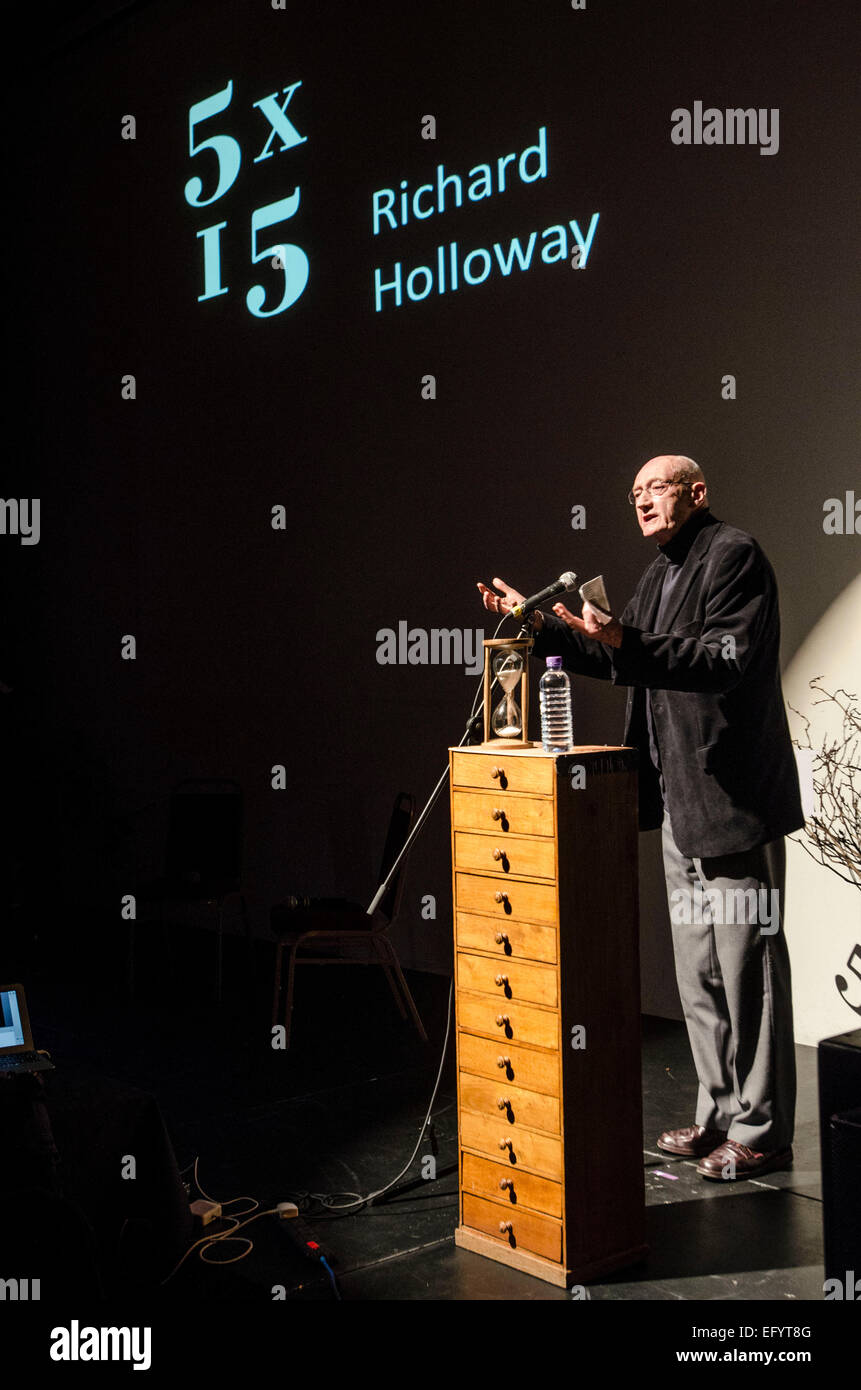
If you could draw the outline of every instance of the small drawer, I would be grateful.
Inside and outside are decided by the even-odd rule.
[[[456,907],[460,910],[487,914],[502,923],[514,920],[554,926],[558,921],[557,893],[554,885],[533,883],[520,880],[507,880],[503,882],[492,877],[458,872],[455,876]]]
[[[496,1118],[462,1110],[460,1117],[460,1143],[463,1148],[475,1149],[494,1158],[506,1169],[514,1171],[528,1169],[561,1181],[563,1168],[561,1140],[507,1123],[502,1116]]]
[[[492,952],[502,959],[523,958],[556,964],[558,957],[558,931],[556,927],[511,921],[499,922],[482,915],[458,912],[456,916],[456,936],[458,948]]]
[[[481,788],[532,792],[550,796],[555,788],[555,758],[501,751],[488,753],[456,751],[452,755],[452,785]]]
[[[557,1098],[517,1087],[509,1083],[500,1072],[500,1080],[489,1080],[460,1070],[459,1075],[460,1108],[497,1116],[503,1124],[524,1126],[555,1135],[560,1133],[560,1104]]]
[[[559,1055],[556,1051],[546,1053],[513,1045],[503,1038],[498,1041],[479,1037],[462,1031],[458,1037],[458,1057],[461,1070],[490,1078],[502,1084],[507,1081],[525,1089],[555,1096],[560,1094]]]
[[[457,831],[454,838],[454,858],[455,868],[491,873],[505,878],[510,875],[541,878],[556,881],[555,845],[552,840],[489,834],[489,835]]]
[[[453,789],[451,805],[452,823],[455,829],[487,831],[502,835],[512,834],[553,836],[555,828],[554,802],[552,798],[545,799],[529,796],[520,796]]]
[[[456,1009],[459,1028],[497,1038],[500,1044],[505,1041],[523,1043],[558,1050],[559,1044],[559,1017],[557,1012],[538,1008],[518,1002],[514,1004],[503,998],[494,999],[485,994],[472,993],[458,988]]]
[[[550,1218],[510,1209],[488,1200],[464,1192],[463,1199],[463,1224],[487,1235],[512,1249],[523,1249],[560,1264],[562,1257],[562,1226]]]
[[[552,966],[534,965],[508,959],[503,960],[457,952],[457,987],[495,995],[499,1001],[499,1012],[507,1013],[506,1002],[537,1003],[555,1008],[558,1004],[558,980],[556,968]]]
[[[506,1203],[511,1208],[520,1211],[527,1208],[561,1219],[562,1213],[562,1184],[516,1170],[504,1164],[464,1152],[462,1156],[462,1190]]]

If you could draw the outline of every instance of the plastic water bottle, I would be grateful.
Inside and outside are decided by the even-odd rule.
[[[542,743],[543,750],[548,753],[567,752],[573,745],[573,725],[570,682],[568,676],[562,669],[562,659],[559,655],[545,658],[547,668],[540,680],[539,685]]]

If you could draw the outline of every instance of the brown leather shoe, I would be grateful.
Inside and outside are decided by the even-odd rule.
[[[709,1154],[726,1139],[726,1131],[713,1130],[699,1125],[693,1125],[680,1129],[662,1133],[657,1141],[657,1147],[665,1152],[677,1155],[691,1157]]]
[[[735,1141],[727,1140],[706,1157],[697,1167],[696,1171],[705,1178],[726,1181],[730,1181],[753,1177],[766,1172],[791,1167],[793,1159],[792,1147],[780,1151],[758,1152]]]

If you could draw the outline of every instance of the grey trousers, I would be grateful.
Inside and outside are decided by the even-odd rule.
[[[665,809],[662,831],[663,856],[672,929],[677,981],[699,1084],[695,1123],[728,1132],[728,1138],[765,1153],[790,1147],[794,1133],[796,1082],[790,965],[783,924],[785,845],[783,837],[743,853],[715,858],[688,858],[680,853],[673,838],[669,816]]]

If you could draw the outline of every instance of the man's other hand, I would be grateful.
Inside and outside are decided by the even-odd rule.
[[[621,645],[622,633],[622,625],[615,619],[601,618],[588,602],[584,600],[582,610],[582,618],[575,617],[562,603],[554,604],[553,612],[572,629],[586,636],[617,648]]]

